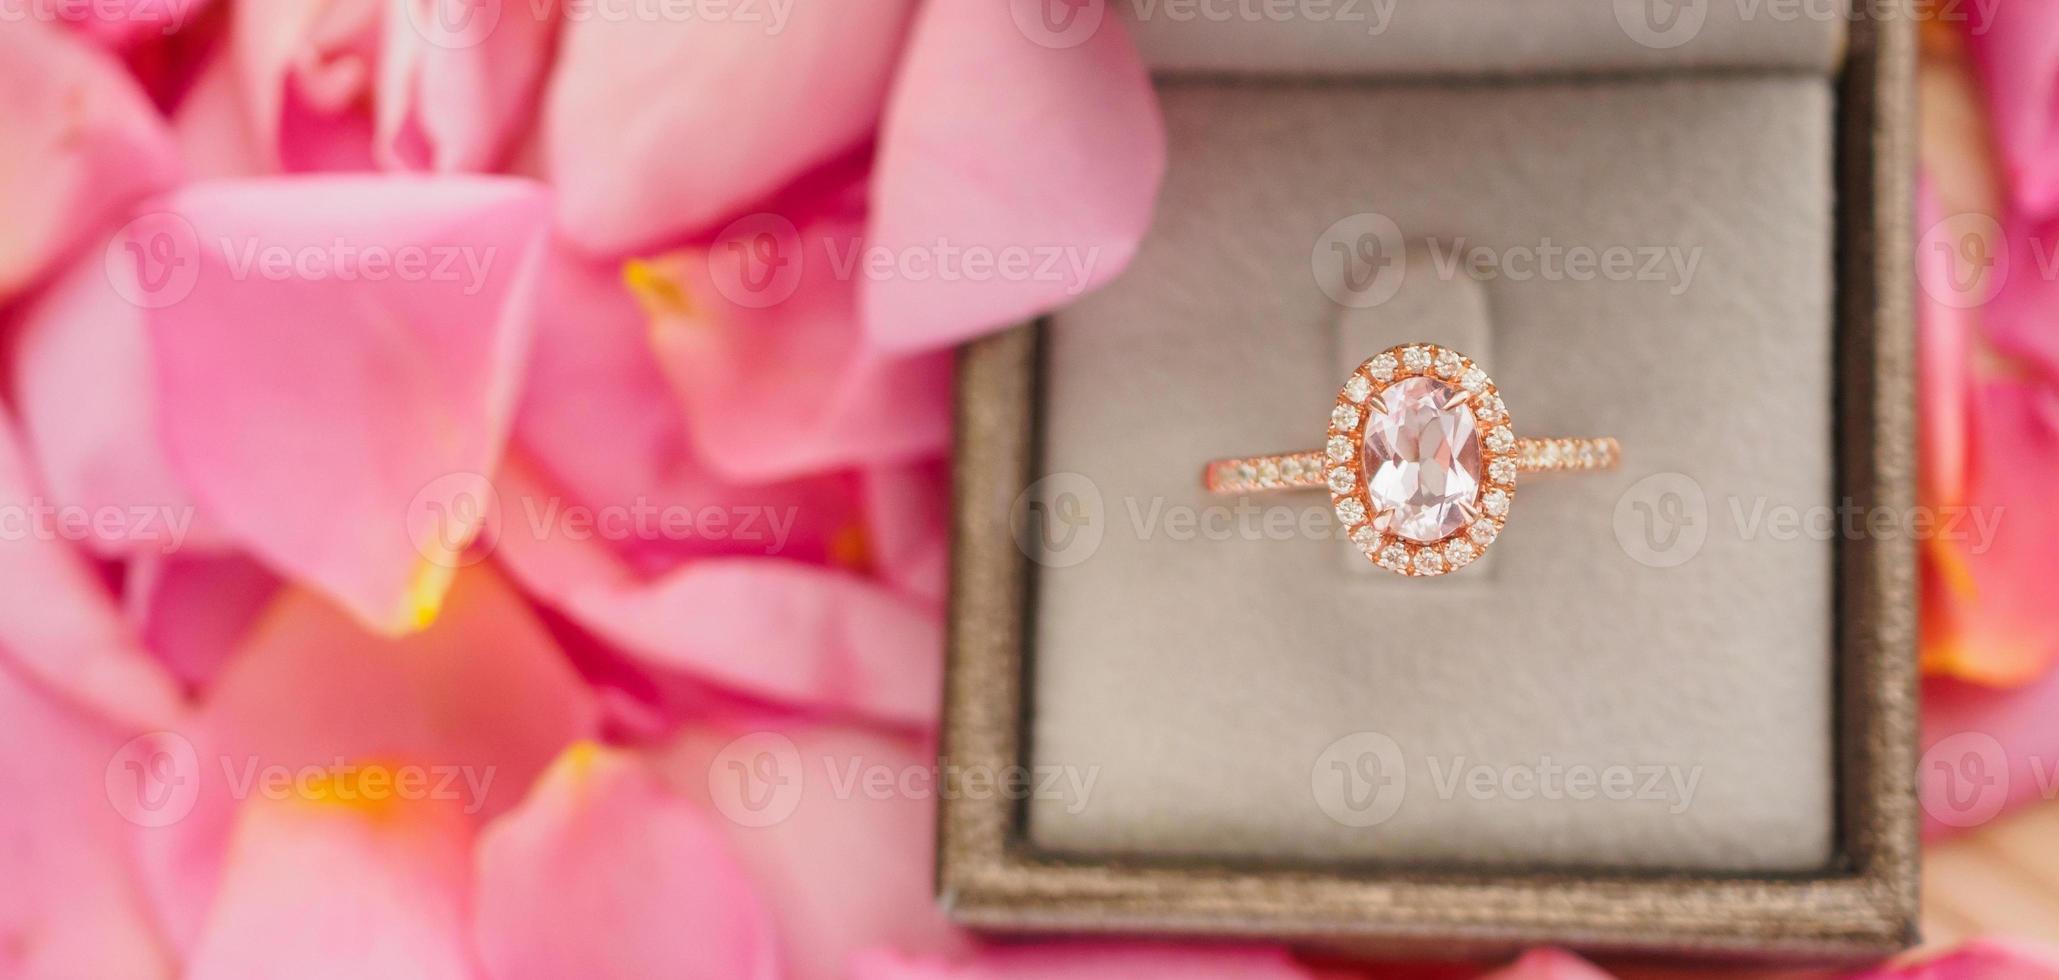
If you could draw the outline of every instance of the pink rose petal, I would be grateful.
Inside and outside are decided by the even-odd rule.
[[[480,975],[466,930],[470,829],[453,804],[441,801],[351,799],[361,794],[341,780],[312,798],[255,798],[241,806],[219,891],[184,974],[192,980],[246,980],[290,976],[303,980],[356,980],[367,977],[473,980]]]
[[[945,598],[949,556],[949,465],[940,461],[872,467],[866,473],[864,496],[870,560],[881,576],[908,594],[941,603]]]
[[[123,603],[130,623],[139,631],[147,649],[190,689],[205,691],[274,596],[280,581],[262,566],[241,553],[147,556],[130,559],[124,585]]]
[[[1580,957],[1562,950],[1546,948],[1529,951],[1507,967],[1489,974],[1481,980],[1610,980],[1610,975]]]
[[[502,178],[380,179],[331,177],[199,184],[163,199],[158,233],[181,239],[194,274],[150,295],[148,316],[162,428],[174,471],[224,530],[281,574],[323,589],[374,629],[400,633],[433,621],[442,590],[484,516],[477,499],[500,454],[515,400],[530,328],[536,269],[544,250],[547,197],[533,182]]]
[[[2059,216],[2059,125],[2059,7],[2046,3],[2007,2],[1966,9],[1991,16],[1970,26],[1967,43],[1985,86],[1992,121],[2015,206],[2035,221]]]
[[[1918,367],[1921,396],[1919,407],[1919,494],[1924,503],[1940,506],[1964,503],[1970,380],[1972,376],[1972,351],[1977,329],[1972,304],[1977,297],[1965,285],[1983,280],[1967,277],[1958,265],[1964,243],[1952,241],[1948,230],[1919,245],[1916,260],[1920,285],[1917,308],[1920,354]],[[1919,227],[1958,230],[1956,225],[1946,223],[1942,205],[1931,181],[1920,182],[1917,205]],[[1959,220],[1970,225],[1971,217]]]
[[[544,106],[543,139],[552,183],[560,190],[560,219],[567,235],[585,249],[613,256],[699,232],[862,143],[876,123],[913,3],[908,0],[875,0],[865,3],[780,5],[735,6],[733,16],[703,18],[691,23],[653,23],[647,18],[593,15],[569,18]]]
[[[124,48],[180,32],[203,12],[211,0],[95,0],[91,3],[54,5],[61,14],[76,17],[70,22],[84,34],[111,48]]]
[[[376,151],[385,165],[440,171],[484,170],[496,163],[517,131],[528,123],[551,54],[560,16],[555,0],[486,0],[400,0],[388,8],[379,65]]]
[[[603,270],[560,248],[550,261],[515,436],[551,486],[539,497],[501,500],[502,533],[541,536],[574,532],[577,520],[593,524],[591,535],[640,572],[665,571],[684,558],[714,555],[775,555],[810,562],[830,561],[836,543],[858,529],[863,517],[855,503],[857,480],[842,474],[822,474],[776,483],[741,484],[718,477],[704,461],[688,435],[686,421],[651,352],[646,318],[614,268]]]
[[[1102,0],[1071,7],[1075,23],[1097,25],[1083,37],[1018,24],[1012,14],[1035,6],[989,2],[932,2],[923,6],[885,115],[871,199],[870,248],[892,258],[899,272],[862,279],[860,305],[868,335],[890,349],[922,349],[946,346],[1067,302],[1113,278],[1127,265],[1148,225],[1165,163],[1164,130],[1147,74],[1120,23]]]
[[[0,594],[17,598],[0,610],[0,655],[37,683],[106,718],[144,730],[168,725],[185,711],[177,683],[163,667],[148,656],[123,620],[106,586],[75,549],[14,437],[11,420],[0,410],[0,516],[0,553]]]
[[[2052,980],[2059,977],[2059,951],[2039,944],[1996,939],[1984,939],[1970,942],[1946,953],[1896,965],[1884,967],[1855,976],[1852,980]]]
[[[507,534],[505,524],[494,553],[530,591],[618,649],[654,667],[681,672],[777,703],[921,727],[934,722],[941,672],[941,625],[936,611],[849,573],[780,558],[711,558],[692,560],[648,579],[638,576],[602,543],[568,534]],[[498,486],[501,500],[549,500],[553,495],[533,477],[510,467]]]
[[[124,796],[135,784],[126,762],[148,763],[148,756],[123,753],[122,736],[40,695],[0,664],[0,718],[7,719],[7,737],[0,746],[0,848],[0,971],[0,975],[27,980],[91,977],[151,978],[172,976],[172,964],[140,898],[127,859],[128,836],[138,829],[125,821],[118,801],[137,802],[144,797]]]
[[[8,110],[0,114],[0,146],[6,147],[6,162],[0,164],[0,207],[7,217],[0,225],[0,302],[11,298],[69,250],[138,199],[172,184],[179,177],[179,164],[170,136],[142,91],[117,62],[73,33],[44,23],[10,23],[0,33],[0,90],[8,93]]]
[[[957,956],[970,949],[967,938],[948,923],[932,897],[933,791],[924,791],[935,771],[933,755],[911,740],[858,730],[741,719],[689,730],[668,749],[662,765],[674,787],[720,817],[736,854],[773,909],[785,973],[794,980],[843,980],[856,951],[884,946],[918,955]],[[877,789],[883,778],[913,790]]]
[[[188,548],[221,548],[221,531],[199,515],[193,499],[172,472],[159,441],[151,363],[142,309],[129,299],[137,295],[135,268],[103,247],[84,254],[50,284],[24,312],[18,332],[14,385],[24,431],[55,502],[93,517],[83,545],[103,556],[162,555]]]
[[[882,950],[869,951],[854,958],[850,980],[1071,980],[1075,978],[1123,978],[1127,980],[1310,980],[1314,976],[1281,950],[1274,949],[1155,944],[1082,943],[991,949],[957,962],[935,957],[915,957]]]
[[[372,90],[384,0],[268,0],[262,3],[237,3],[231,32],[233,57],[251,131],[272,169],[307,170],[366,170],[372,162],[372,123],[362,108]]]
[[[198,934],[222,864],[237,805],[257,795],[255,779],[263,773],[368,761],[419,768],[474,821],[486,819],[515,805],[528,785],[567,744],[594,736],[600,713],[594,699],[528,605],[487,564],[468,568],[458,576],[443,617],[424,632],[393,640],[367,633],[354,620],[312,592],[287,589],[244,633],[244,641],[218,675],[190,729],[201,758],[200,795],[190,816],[145,838],[144,865],[161,918],[182,947]]]
[[[629,274],[652,308],[650,342],[684,409],[696,445],[719,471],[740,481],[777,479],[824,469],[932,455],[944,449],[949,433],[950,358],[942,353],[909,357],[884,355],[869,349],[858,325],[854,282],[861,229],[853,212],[797,224],[767,212],[738,222],[711,246],[675,252],[657,261],[632,264]]]
[[[714,980],[770,980],[777,975],[772,927],[767,911],[710,814],[660,788],[639,760],[588,743],[572,747],[539,781],[523,804],[493,823],[479,842],[476,877],[478,945],[495,980],[694,978]]]
[[[1970,407],[1969,461],[1964,505],[1940,510],[1935,528],[1923,542],[1927,557],[1923,657],[1926,670],[1999,687],[2022,684],[2042,675],[2059,655],[2059,622],[2051,614],[2050,593],[2042,578],[2051,566],[2051,543],[2059,538],[2059,515],[2048,504],[2050,488],[2059,477],[2059,389],[2034,380],[1998,379],[1974,381]]]
[[[189,177],[196,179],[255,176],[278,170],[274,147],[262,142],[244,108],[234,62],[225,55],[209,59],[200,69],[193,84],[172,115],[171,125]]]
[[[2021,687],[1999,690],[1949,678],[1932,678],[1925,683],[1922,726],[1924,754],[1919,767],[1925,834],[1933,838],[1984,826],[2013,808],[2048,800],[2053,758],[2059,758],[2059,733],[2051,722],[2059,713],[2059,671],[2047,671]]]

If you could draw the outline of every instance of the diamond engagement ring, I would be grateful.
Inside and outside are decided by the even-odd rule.
[[[1350,538],[1374,564],[1403,575],[1437,576],[1472,563],[1498,537],[1513,503],[1517,473],[1609,469],[1617,464],[1621,450],[1615,438],[1516,438],[1508,412],[1491,379],[1465,355],[1447,348],[1418,343],[1395,346],[1364,361],[1344,383],[1331,413],[1325,449],[1211,461],[1203,473],[1207,490],[1224,494],[1325,487]]]

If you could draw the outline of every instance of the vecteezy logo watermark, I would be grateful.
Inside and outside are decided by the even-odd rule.
[[[783,552],[801,513],[796,506],[661,503],[639,495],[627,502],[603,504],[569,503],[559,495],[519,494],[518,521],[509,521],[500,491],[484,476],[472,473],[452,473],[433,480],[412,498],[405,518],[409,535],[422,558],[441,567],[461,568],[488,558],[508,534],[521,534],[533,541],[553,540],[623,542],[717,542],[752,547],[768,555]]]
[[[1343,826],[1365,828],[1385,823],[1398,813],[1413,786],[1426,786],[1438,800],[1447,802],[1463,797],[1473,800],[1605,801],[1661,805],[1672,815],[1690,808],[1701,778],[1701,767],[1654,763],[1565,763],[1547,755],[1517,763],[1485,763],[1462,756],[1421,755],[1419,772],[1428,779],[1410,780],[1410,758],[1398,741],[1383,733],[1367,731],[1348,734],[1328,744],[1317,756],[1310,770],[1311,791],[1319,810]]]
[[[110,240],[103,254],[104,271],[117,296],[142,309],[159,309],[185,299],[195,287],[199,273],[199,243],[194,227],[182,216],[165,210],[140,215],[120,228]]]
[[[1400,0],[1128,0],[1126,14],[1133,22],[1272,24],[1299,22],[1335,25],[1338,30],[1355,30],[1371,37],[1387,33]],[[1106,15],[1108,4],[1100,0],[1009,0],[1012,17],[1020,33],[1041,46],[1057,49],[1076,47],[1093,37]]]
[[[1201,22],[1255,24],[1301,22],[1351,26],[1355,30],[1374,36],[1387,33],[1400,0],[1129,0],[1131,17],[1138,22],[1161,20],[1178,23]]]
[[[1662,472],[1640,479],[1619,497],[1614,511],[1613,530],[1624,552],[1639,563],[1654,568],[1678,567],[1694,557],[1705,543],[1708,532],[1707,498],[1699,483],[1682,473]]]
[[[1949,827],[1964,828],[1982,825],[2000,816],[2020,787],[2018,780],[2027,776],[2038,801],[2059,800],[2059,757],[2013,755],[1996,737],[1984,731],[1961,731],[1936,740],[1923,754],[1917,765],[1921,807],[1930,818]]]
[[[1092,38],[1099,29],[1107,11],[1104,0],[1009,0],[1011,18],[1021,34],[1036,44],[1053,49],[1075,48]]]
[[[723,229],[708,253],[709,276],[716,290],[729,301],[744,308],[765,309],[786,301],[799,289],[807,257],[797,227],[782,215],[760,212],[736,220]]]
[[[1430,275],[1443,282],[1466,278],[1480,282],[1647,282],[1664,284],[1675,297],[1690,288],[1701,260],[1701,248],[1654,244],[1591,244],[1542,238],[1533,243],[1484,244],[1463,237],[1408,239],[1396,221],[1378,212],[1362,212],[1337,220],[1319,235],[1310,253],[1310,267],[1319,290],[1339,305],[1361,309],[1377,307],[1393,299],[1409,275]]]
[[[1669,49],[1685,44],[1698,35],[1706,19],[1710,0],[1614,0],[1614,13],[1619,26],[1633,41],[1650,48]]]
[[[0,504],[0,542],[37,541],[155,543],[160,554],[170,554],[181,549],[196,515],[191,506],[157,505],[109,505],[93,506],[53,504],[36,495],[23,503]]]
[[[1407,271],[1404,236],[1397,222],[1377,212],[1360,212],[1335,221],[1319,236],[1311,252],[1310,263],[1318,288],[1335,303],[1352,308],[1372,308],[1391,300],[1401,287]]]
[[[174,732],[160,731],[137,736],[115,751],[104,771],[104,786],[109,802],[121,817],[141,827],[171,826],[192,812],[200,790],[200,762],[192,742]]]
[[[706,776],[710,797],[718,811],[741,827],[770,827],[791,818],[808,796],[837,800],[1036,799],[1057,801],[1075,815],[1085,809],[1099,775],[1099,766],[1040,765],[991,767],[940,760],[934,764],[885,763],[854,754],[829,753],[806,755],[788,736],[775,732],[754,732],[732,740],[711,758]]]
[[[1968,32],[1977,35],[1987,32],[2001,0],[1916,0],[1911,9],[1905,9],[1902,0],[1727,0],[1733,17],[1739,24],[1758,21],[1840,23],[1853,15],[1849,8],[1861,8],[1869,21],[1896,20],[1912,13],[1915,19],[1967,24]],[[1693,40],[1702,32],[1713,4],[1724,0],[1613,0],[1618,27],[1637,44],[1656,49],[1676,48]]]
[[[467,49],[485,43],[498,27],[503,13],[502,0],[401,0],[400,5],[406,22],[418,37],[433,46],[446,49]]]
[[[221,756],[219,761],[223,787],[231,800],[325,800],[346,803],[433,800],[462,802],[465,814],[477,813],[485,804],[497,767],[454,764],[389,764],[336,760],[298,765],[268,764],[254,756]],[[109,802],[120,816],[139,827],[171,826],[189,815],[195,807],[208,773],[192,741],[176,732],[162,731],[140,735],[118,748],[106,764],[103,779]]]
[[[338,236],[326,242],[272,243],[253,236],[220,236],[205,244],[189,221],[177,213],[160,211],[141,215],[120,228],[104,249],[103,265],[113,290],[128,302],[145,309],[161,309],[186,299],[197,286],[203,263],[203,245],[212,245],[210,253],[221,261],[216,271],[235,282],[313,280],[455,284],[465,297],[475,295],[484,288],[498,253],[498,246],[487,245],[357,242]]]
[[[497,772],[497,767],[450,764],[390,764],[348,761],[340,757],[323,763],[293,766],[261,763],[257,758],[246,758],[237,763],[225,757],[221,763],[230,796],[235,799],[324,800],[350,804],[396,801],[448,801],[461,803],[464,814],[476,814],[483,806]]]
[[[1311,792],[1318,807],[1334,821],[1348,827],[1371,827],[1388,821],[1399,811],[1407,792],[1407,766],[1400,746],[1393,738],[1377,732],[1358,732],[1331,742],[1317,757],[1310,771]]]
[[[1925,812],[1939,822],[1959,829],[1984,824],[1999,814],[2009,799],[2010,777],[2008,757],[2004,747],[1993,736],[1980,732],[1961,732],[1936,741],[1923,755],[1919,764],[1920,801]]]
[[[1108,523],[1103,499],[1094,481],[1080,473],[1060,472],[1038,479],[1014,498],[1009,515],[1011,533],[1022,554],[1047,567],[1062,568],[1082,563],[1099,551]]]
[[[1641,478],[1618,498],[1614,515],[1614,532],[1625,555],[1650,568],[1668,568],[1682,565],[1698,554],[1712,531],[1726,527],[1734,538],[1741,541],[1934,540],[1965,543],[1972,554],[1982,554],[1992,547],[2005,512],[2001,507],[1947,506],[1915,506],[1905,510],[1862,504],[1850,499],[1803,505],[1781,502],[1765,495],[1727,495],[1722,512],[1729,522],[1712,520],[1708,499],[1699,482],[1683,473],[1663,472]]]
[[[502,521],[497,491],[489,479],[478,473],[461,472],[443,475],[427,484],[411,499],[406,514],[406,529],[419,554],[426,560],[441,567],[456,568],[469,566],[487,558],[493,542],[498,540]],[[487,548],[471,548],[474,540],[485,540]]]
[[[771,35],[783,34],[789,23],[797,0],[529,0],[532,14],[542,21],[551,16],[553,3],[558,5],[567,22],[597,21],[611,23],[701,24],[743,26]]]
[[[1607,245],[1563,244],[1545,236],[1536,243],[1493,247],[1472,243],[1462,236],[1449,240],[1430,238],[1426,243],[1438,279],[1448,281],[1463,277],[1485,282],[1571,281],[1650,282],[1667,284],[1671,295],[1678,296],[1691,285],[1701,258],[1701,249],[1659,245]]]
[[[163,35],[173,34],[182,29],[197,0],[0,0],[0,24],[31,22],[47,23],[92,21],[107,24],[148,24],[157,27]]]
[[[1200,541],[1344,541],[1348,539],[1328,503],[1294,503],[1239,497],[1230,502],[1197,506],[1179,497],[1124,495],[1111,508],[1095,481],[1081,473],[1064,472],[1045,475],[1016,496],[1009,511],[1010,531],[1023,555],[1050,569],[1069,567],[1093,558],[1110,534],[1123,534],[1134,540]]]
[[[1916,268],[1920,285],[1929,299],[1949,308],[1967,309],[1985,305],[1997,295],[2010,276],[2010,252],[2001,223],[1988,214],[1967,211],[1941,219],[1926,229],[1918,244]],[[2038,252],[2039,273],[2050,279],[2050,268],[2042,250],[2042,240],[2033,237],[2031,244]]]

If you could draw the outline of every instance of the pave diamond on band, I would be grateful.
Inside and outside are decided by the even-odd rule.
[[[1204,468],[1203,483],[1210,492],[1232,494],[1320,487],[1329,490],[1337,516],[1369,560],[1396,573],[1415,576],[1444,574],[1472,562],[1497,538],[1512,504],[1517,474],[1609,469],[1620,462],[1620,444],[1613,438],[1517,439],[1506,407],[1486,372],[1457,351],[1428,344],[1406,344],[1370,357],[1346,380],[1333,405],[1324,449],[1215,460]]]

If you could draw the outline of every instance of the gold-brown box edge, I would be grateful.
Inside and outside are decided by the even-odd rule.
[[[1916,698],[1916,563],[1909,541],[1860,538],[1840,543],[1838,562],[1839,862],[1819,874],[1795,876],[1309,870],[1226,864],[1084,860],[1033,852],[1022,839],[1020,806],[1000,797],[939,793],[938,898],[957,922],[994,932],[1180,935],[1276,939],[1361,955],[1475,957],[1549,943],[1598,954],[1657,953],[1730,959],[1851,960],[1890,954],[1915,942],[1917,917]],[[1905,512],[1914,505],[1914,334],[1910,261],[1914,19],[1906,0],[1882,0],[1855,11],[1839,98],[1838,225],[1839,488],[1853,503]],[[999,771],[1022,762],[1029,563],[1011,535],[1011,509],[1034,470],[1037,326],[1032,324],[967,345],[959,355],[951,594],[941,754],[954,771]]]

